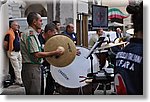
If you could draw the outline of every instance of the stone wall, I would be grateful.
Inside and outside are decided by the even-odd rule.
[[[4,86],[2,84],[3,80],[7,80],[9,77],[8,70],[9,72],[9,63],[8,59],[6,55],[6,51],[4,51],[3,44],[4,37],[6,32],[8,29],[8,17],[9,19],[8,10],[8,5],[6,4],[2,4],[4,5],[0,5],[0,90],[1,92],[1,88]]]

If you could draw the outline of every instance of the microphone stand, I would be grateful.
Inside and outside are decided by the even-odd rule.
[[[110,35],[108,33],[107,36],[109,41],[107,42],[110,43],[111,42],[110,37]]]
[[[97,41],[91,49],[86,58],[87,60],[90,56],[91,64],[91,74],[89,74],[90,77],[93,76],[93,58],[92,54],[99,44],[101,42]]]
[[[91,49],[89,53],[86,57],[87,60],[90,56],[91,64],[91,73],[88,74],[87,77],[91,77],[93,80],[95,78],[93,72],[93,58],[92,54],[94,51],[98,46],[99,45],[100,47],[103,41],[104,41],[105,37],[100,37],[98,40]],[[92,95],[94,95],[94,88],[92,83]]]

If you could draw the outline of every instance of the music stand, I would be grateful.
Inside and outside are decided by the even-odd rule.
[[[101,46],[101,45],[104,41],[105,37],[100,37],[91,49],[88,54],[86,58],[88,59],[90,56],[91,64],[91,73],[93,76],[93,59],[92,54],[97,47],[100,46]]]
[[[99,45],[100,47],[103,42],[105,38],[106,37],[100,37],[91,49],[86,58],[88,59],[93,52],[98,46]]]
[[[91,77],[94,78],[93,71],[93,58],[92,54],[94,51],[99,45],[100,47],[103,42],[105,38],[106,37],[100,37],[91,49],[86,57],[88,59],[90,56],[91,64],[91,73],[88,74],[87,77]],[[94,95],[93,83],[92,86],[92,94]]]

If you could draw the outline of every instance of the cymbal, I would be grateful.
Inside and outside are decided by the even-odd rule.
[[[58,35],[55,35],[48,40],[45,45],[44,50],[45,52],[52,51],[56,50],[58,47],[62,47],[66,50],[64,50],[64,54],[60,56],[55,56],[47,57],[46,60],[52,65],[58,67],[64,67],[72,63],[72,62],[75,58],[76,54],[76,47],[74,43],[68,36],[62,35],[56,34]]]
[[[111,43],[104,45],[97,49],[99,50],[109,48],[116,46],[122,45],[127,43],[125,42],[120,42],[122,43],[118,43],[114,44],[116,43]]]

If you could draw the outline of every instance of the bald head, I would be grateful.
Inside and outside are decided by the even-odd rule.
[[[19,29],[19,25],[17,21],[12,21],[10,24],[10,29],[11,27],[14,31],[18,31]]]
[[[69,33],[73,33],[74,31],[74,25],[70,23],[70,25],[69,23],[66,27],[66,31]]]

